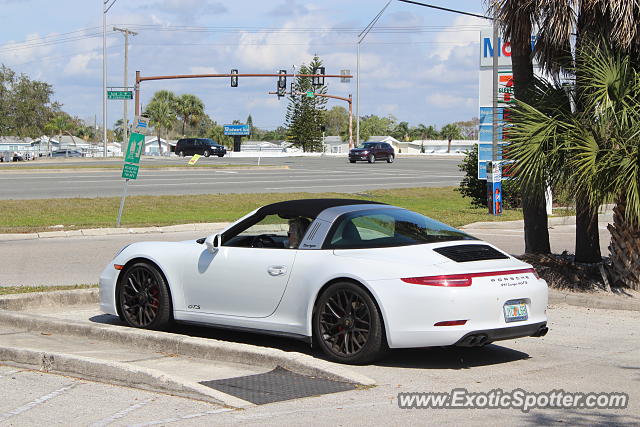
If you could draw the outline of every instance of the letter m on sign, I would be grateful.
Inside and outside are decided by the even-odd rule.
[[[483,55],[485,58],[488,57],[493,57],[493,48],[491,43],[491,39],[487,37],[483,38]]]

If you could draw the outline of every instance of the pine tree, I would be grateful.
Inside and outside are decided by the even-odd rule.
[[[286,121],[288,133],[288,139],[292,142],[294,146],[302,148],[303,152],[319,151],[323,151],[321,126],[323,123],[325,108],[327,98],[315,96],[312,98],[306,96],[307,92],[311,91],[322,94],[326,94],[327,90],[326,85],[316,88],[313,87],[311,77],[297,77],[291,88],[293,92],[289,97],[289,104],[287,108]],[[308,65],[301,65],[299,74],[312,74],[314,69],[318,68],[323,64],[317,54]]]
[[[251,114],[249,114],[246,120],[246,124],[249,128],[250,136],[253,136],[254,134],[254,129],[253,122]]]

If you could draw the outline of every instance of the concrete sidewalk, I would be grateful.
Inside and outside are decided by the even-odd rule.
[[[241,407],[251,406],[250,403],[202,385],[201,382],[219,379],[224,379],[268,372],[269,368],[238,363],[206,360],[158,351],[152,351],[90,338],[27,330],[19,326],[13,327],[0,324],[0,335],[2,342],[0,349],[0,360],[18,365],[27,366],[49,372],[56,372],[83,378],[100,380],[115,384],[154,391],[162,391],[174,395],[202,400],[222,406]]]
[[[101,313],[99,309],[97,289],[8,295],[0,298],[0,363],[71,376],[201,400],[224,407],[243,408],[257,403],[251,384],[261,387],[259,393],[278,400],[309,396],[307,387],[322,386],[316,394],[357,389],[356,385],[374,385],[373,380],[342,365],[315,358],[307,354],[268,347],[215,339],[198,333],[198,328],[186,326],[174,326],[170,332],[164,332],[125,327],[118,317]],[[289,392],[285,393],[272,386],[273,376],[286,376]],[[219,384],[238,383],[230,389]]]

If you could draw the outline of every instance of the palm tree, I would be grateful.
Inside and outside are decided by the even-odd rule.
[[[183,123],[182,130],[182,135],[184,136],[187,123],[193,123],[197,122],[198,118],[204,115],[204,104],[202,100],[196,96],[191,94],[184,94],[176,99],[175,104],[176,113],[181,119]]]
[[[167,131],[172,127],[176,119],[176,116],[174,110],[174,104],[169,99],[157,98],[159,99],[154,99],[148,104],[144,114],[149,117],[151,122],[150,124],[155,128],[158,141],[158,149],[161,154],[161,132],[163,129]],[[169,146],[167,141],[167,152],[170,151]]]
[[[115,138],[118,140],[122,140],[122,139],[124,135],[124,128],[123,123],[124,125],[124,119],[118,119],[114,124],[114,130]]]
[[[580,67],[574,67],[575,56],[571,49],[573,35],[576,35],[575,47],[578,51],[584,44],[601,44],[601,40],[608,40],[614,49],[621,49],[637,54],[640,50],[640,29],[637,24],[640,17],[640,2],[624,0],[593,0],[580,2],[576,0],[522,0],[517,2],[506,0],[488,0],[490,12],[497,14],[498,22],[511,46],[515,93],[516,98],[532,105],[533,79],[531,40],[531,31],[535,23],[539,30],[535,54],[541,67],[557,79],[563,73],[580,74]],[[597,206],[590,204],[588,200],[578,194],[576,198],[576,260],[582,262],[593,262],[601,260],[597,224]],[[547,221],[544,211],[543,188],[529,188],[523,195],[523,210],[525,221],[525,246],[527,252],[534,247],[529,242],[537,242],[536,250],[530,251],[535,253],[549,253]],[[580,101],[581,97],[577,96],[576,108],[579,112],[582,108]],[[579,94],[582,90],[579,83],[575,90]]]
[[[540,95],[539,108],[519,101],[514,113],[513,141],[511,151],[517,160],[515,167],[526,185],[541,179],[538,172],[546,168],[555,171],[550,175],[564,174],[562,181],[569,184],[574,192],[593,206],[614,202],[614,222],[609,228],[611,235],[610,253],[612,274],[616,283],[640,290],[640,143],[640,71],[633,68],[629,55],[604,48],[600,43],[581,46],[576,59],[576,65],[580,70],[577,82],[583,89],[576,97],[582,108],[573,114],[569,106],[569,100],[560,87],[548,83]]]
[[[460,129],[457,125],[453,124],[447,124],[441,129],[440,133],[441,137],[448,140],[448,144],[447,153],[450,153],[451,147],[451,141],[454,139],[460,139],[462,136]]]
[[[531,93],[534,82],[531,41],[532,30],[538,19],[537,0],[523,0],[519,1],[499,0],[487,0],[490,14],[495,14],[497,22],[503,33],[505,39],[511,43],[511,56],[514,84],[514,94],[516,99],[531,103]],[[522,202],[524,225],[525,253],[546,254],[551,252],[550,248],[545,194],[546,184],[538,187],[531,187],[522,192]]]
[[[61,135],[66,132],[66,134],[69,128],[70,128],[70,124],[67,118],[64,114],[58,114],[48,122],[45,126],[45,130],[51,133],[51,136],[58,135],[58,140],[60,146],[61,144]],[[48,140],[48,147],[49,155],[51,155],[51,148],[50,137]]]

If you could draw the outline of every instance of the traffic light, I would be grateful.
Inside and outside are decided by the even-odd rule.
[[[280,70],[279,72],[280,76],[278,77],[277,88],[277,92],[278,98],[284,97],[286,94],[286,77],[287,71],[285,70]]]
[[[320,68],[315,68],[312,73],[317,75],[319,74],[323,76],[319,77],[312,77],[312,85],[316,87],[324,86],[324,81],[325,67],[318,67]]]
[[[232,69],[231,72],[231,87],[238,87],[238,78],[237,73],[238,75],[238,70],[236,69]]]

